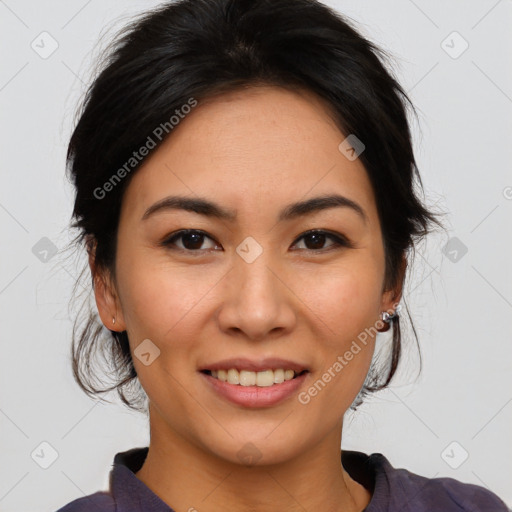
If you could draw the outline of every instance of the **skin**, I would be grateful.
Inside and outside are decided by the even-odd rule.
[[[381,311],[392,310],[401,296],[401,287],[384,291],[384,248],[374,194],[361,160],[350,161],[337,148],[344,138],[321,99],[306,91],[296,92],[262,85],[200,102],[134,175],[123,196],[118,235],[115,276],[96,270],[91,257],[97,306],[103,323],[110,329],[127,330],[132,352],[144,339],[151,339],[161,353],[148,367],[134,356],[136,371],[150,401],[150,444],[148,457],[136,476],[176,511],[187,511],[193,507],[200,512],[227,510],[252,511],[285,510],[361,511],[370,502],[370,492],[350,477],[339,461],[343,416],[361,388],[371,363],[375,339],[370,337],[359,353],[306,405],[299,403],[295,395],[275,406],[253,409],[231,404],[211,390],[198,370],[207,364],[231,357],[280,357],[304,363],[311,369],[300,392],[310,387],[346,351],[361,332],[378,324]],[[160,210],[142,221],[145,210],[170,194],[206,198],[238,213],[235,221],[222,220],[182,210]],[[278,223],[277,214],[288,204],[336,192],[358,203],[365,212],[366,221],[349,207],[333,207]],[[166,248],[159,243],[180,229],[200,229],[209,234],[194,246],[182,238]],[[236,247],[249,235],[262,246],[263,253],[250,265],[236,253]],[[311,229],[322,229],[347,237],[353,247],[337,246],[329,236],[317,244],[300,235]],[[244,465],[236,454],[250,441],[262,456],[251,465]]]

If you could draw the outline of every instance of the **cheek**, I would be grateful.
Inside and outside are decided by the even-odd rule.
[[[324,324],[327,337],[335,343],[355,337],[363,330],[377,321],[381,299],[380,289],[382,276],[371,260],[357,255],[350,261],[345,261],[343,265],[322,269],[314,275],[301,280],[299,295],[310,310],[314,312]]]
[[[373,354],[375,337],[375,325],[379,317],[381,275],[378,268],[361,258],[359,264],[332,271],[325,275],[317,275],[315,281],[303,281],[303,292],[308,298],[305,302],[310,310],[314,312],[316,318],[315,323],[322,326],[321,331],[322,346],[317,348],[322,351],[322,367],[304,400],[321,394],[322,398],[311,405],[322,410],[331,410],[335,414],[348,408],[361,388],[370,366]],[[328,389],[324,394],[323,389]]]
[[[123,307],[123,313],[132,352],[134,365],[142,386],[152,400],[162,395],[162,391],[174,387],[181,388],[174,380],[183,381],[191,367],[195,364],[193,360],[194,354],[193,348],[200,337],[205,320],[201,315],[201,309],[208,300],[208,292],[215,284],[216,280],[199,273],[190,269],[176,268],[142,257],[132,259],[128,265],[120,266],[118,274],[119,289]],[[159,348],[158,356],[147,366],[136,357],[137,346],[147,338]],[[187,405],[181,394],[177,392],[174,396],[174,408],[182,408]]]
[[[123,313],[127,326],[128,332],[136,333],[136,337],[152,337],[162,340],[174,330],[179,330],[180,324],[185,323],[190,326],[190,317],[194,315],[194,311],[202,297],[205,297],[215,284],[216,280],[202,272],[195,272],[191,269],[175,268],[167,264],[150,264],[142,259],[140,261],[134,260],[132,264],[124,267],[119,273],[120,291],[123,307]]]

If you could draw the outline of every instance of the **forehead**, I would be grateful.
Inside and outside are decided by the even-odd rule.
[[[174,127],[169,137],[153,151],[133,177],[123,199],[139,211],[168,194],[196,194],[228,203],[234,208],[259,205],[268,208],[273,204],[283,204],[313,195],[340,192],[365,205],[365,209],[373,210],[374,196],[366,171],[360,160],[349,160],[338,148],[345,137],[333,119],[325,102],[309,91],[290,91],[283,88],[264,86],[230,92],[202,101]]]

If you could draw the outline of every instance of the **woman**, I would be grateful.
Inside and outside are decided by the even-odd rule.
[[[150,446],[116,454],[109,489],[71,502],[60,511],[217,511],[221,510],[282,511],[507,511],[505,504],[486,489],[447,478],[429,479],[392,467],[383,455],[340,451],[344,413],[367,394],[388,386],[398,365],[401,345],[399,310],[409,251],[439,222],[416,194],[417,174],[406,113],[408,98],[384,66],[382,53],[332,10],[314,0],[181,0],[152,11],[125,30],[91,88],[69,146],[67,163],[76,189],[74,223],[87,247],[98,314],[109,338],[93,314],[76,334],[73,355],[76,380],[91,396],[102,392],[89,368],[93,349],[106,350],[118,378],[114,387],[128,406],[144,411],[147,397],[151,437]],[[389,359],[381,368],[372,364],[377,333],[391,329]]]

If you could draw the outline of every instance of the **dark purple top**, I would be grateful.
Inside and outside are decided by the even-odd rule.
[[[367,455],[357,451],[343,451],[341,458],[344,467],[350,476],[372,492],[372,499],[363,512],[509,512],[508,508],[496,495],[482,487],[463,483],[451,478],[441,478],[429,479],[412,473],[404,469],[395,469],[382,454]],[[110,490],[99,492],[74,500],[56,512],[175,512],[133,474],[141,468],[148,452],[148,447],[133,449],[116,454],[110,474]]]

